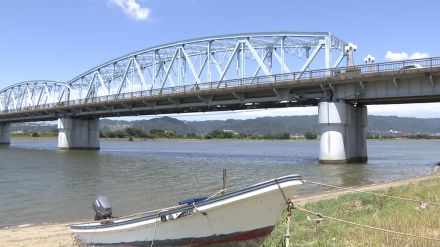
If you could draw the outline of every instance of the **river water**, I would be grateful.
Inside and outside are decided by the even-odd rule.
[[[13,140],[11,146],[0,146],[0,227],[13,226],[32,223],[79,221],[93,219],[94,214],[91,206],[96,195],[106,195],[112,203],[114,215],[123,215],[175,205],[178,200],[200,195],[210,195],[222,188],[222,169],[226,167],[228,175],[227,182],[229,191],[272,178],[297,173],[308,179],[343,186],[361,185],[387,181],[422,174],[430,171],[440,159],[439,140],[412,140],[368,141],[368,164],[318,164],[319,143],[315,141],[234,141],[188,140],[164,141],[101,141],[101,151],[58,151],[56,140]],[[301,193],[305,194],[322,188],[305,186]]]

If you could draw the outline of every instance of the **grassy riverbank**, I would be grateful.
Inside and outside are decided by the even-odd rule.
[[[440,205],[429,205],[425,206],[418,203],[405,201],[362,193],[355,193],[340,196],[336,198],[307,203],[300,206],[306,209],[339,219],[396,231],[434,238],[440,238]],[[315,219],[319,217],[294,210],[291,220],[291,240],[292,246],[439,246],[440,242],[425,240],[362,228],[330,220],[325,220],[318,223]],[[440,202],[440,178],[436,177],[400,186],[374,191],[386,195],[403,197],[432,202]],[[285,213],[271,235],[265,242],[263,246],[283,246],[285,223]]]

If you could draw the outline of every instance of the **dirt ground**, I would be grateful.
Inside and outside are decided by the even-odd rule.
[[[26,227],[10,228],[0,230],[0,246],[4,247],[9,246],[21,246],[46,247],[57,246],[55,247],[66,246],[73,246],[73,238],[70,232],[67,224],[45,224],[43,225],[30,226]]]
[[[22,246],[45,247],[62,247],[75,246],[74,240],[69,230],[68,225],[72,223],[59,223],[57,224],[48,224],[10,228],[0,229],[0,246]],[[353,189],[364,191],[385,189],[389,187],[404,185],[412,183],[416,183],[421,180],[438,176],[440,175],[440,169],[436,169],[431,173],[421,176],[389,182],[359,187],[353,187]],[[338,196],[352,192],[345,190],[331,190],[333,191],[323,192],[316,194],[295,198],[293,199],[294,203],[304,204],[305,203],[338,197]]]

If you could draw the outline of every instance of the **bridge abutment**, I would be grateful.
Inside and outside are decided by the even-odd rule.
[[[367,124],[367,106],[356,106],[340,102],[319,102],[318,114],[319,124],[321,125],[320,152],[319,159],[320,163],[340,163],[363,162],[367,162],[366,130]]]
[[[99,132],[99,119],[86,119],[64,118],[60,118],[58,121],[58,128],[59,132],[58,137],[58,149],[67,149],[96,150],[100,149]]]
[[[0,144],[2,145],[6,145],[10,144],[10,124],[8,123],[4,123],[0,124]]]

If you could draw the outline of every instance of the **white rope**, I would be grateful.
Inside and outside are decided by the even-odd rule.
[[[218,195],[222,193],[225,193],[226,191],[226,189],[222,189],[220,190],[214,194],[210,196],[206,199],[204,200],[207,200],[217,196]]]
[[[157,215],[157,217],[155,223],[154,231],[150,247],[153,247],[154,241],[156,235],[157,225],[159,218],[160,211]]]
[[[288,199],[278,181],[278,179],[275,179],[275,183],[276,183],[285,201],[287,206],[286,219],[285,225],[286,225],[285,233],[284,237],[285,243],[285,247],[290,247],[290,236],[291,238],[290,227],[291,215],[293,208],[294,210],[294,205],[290,199]]]
[[[440,206],[440,203],[431,202],[418,200],[414,199],[401,197],[388,195],[383,194],[374,192],[364,191],[361,190],[344,187],[326,184],[318,182],[316,182],[308,180],[302,180],[305,182],[322,186],[346,190],[356,192],[368,194],[385,197],[401,200],[415,202],[423,204],[426,203],[432,205]]]
[[[287,208],[286,216],[285,227],[286,225],[285,234],[285,247],[290,247],[290,242],[291,232],[290,228],[291,220],[292,211],[294,207],[293,203],[289,200],[288,199]]]
[[[312,214],[321,218],[324,218],[344,223],[373,230],[380,231],[393,234],[422,239],[435,241],[439,241],[440,243],[440,239],[422,236],[409,233],[400,232],[371,226],[348,221],[336,218],[329,216],[323,215],[319,213],[311,211],[301,207],[294,205],[294,209],[298,209],[300,211],[307,213]]]

